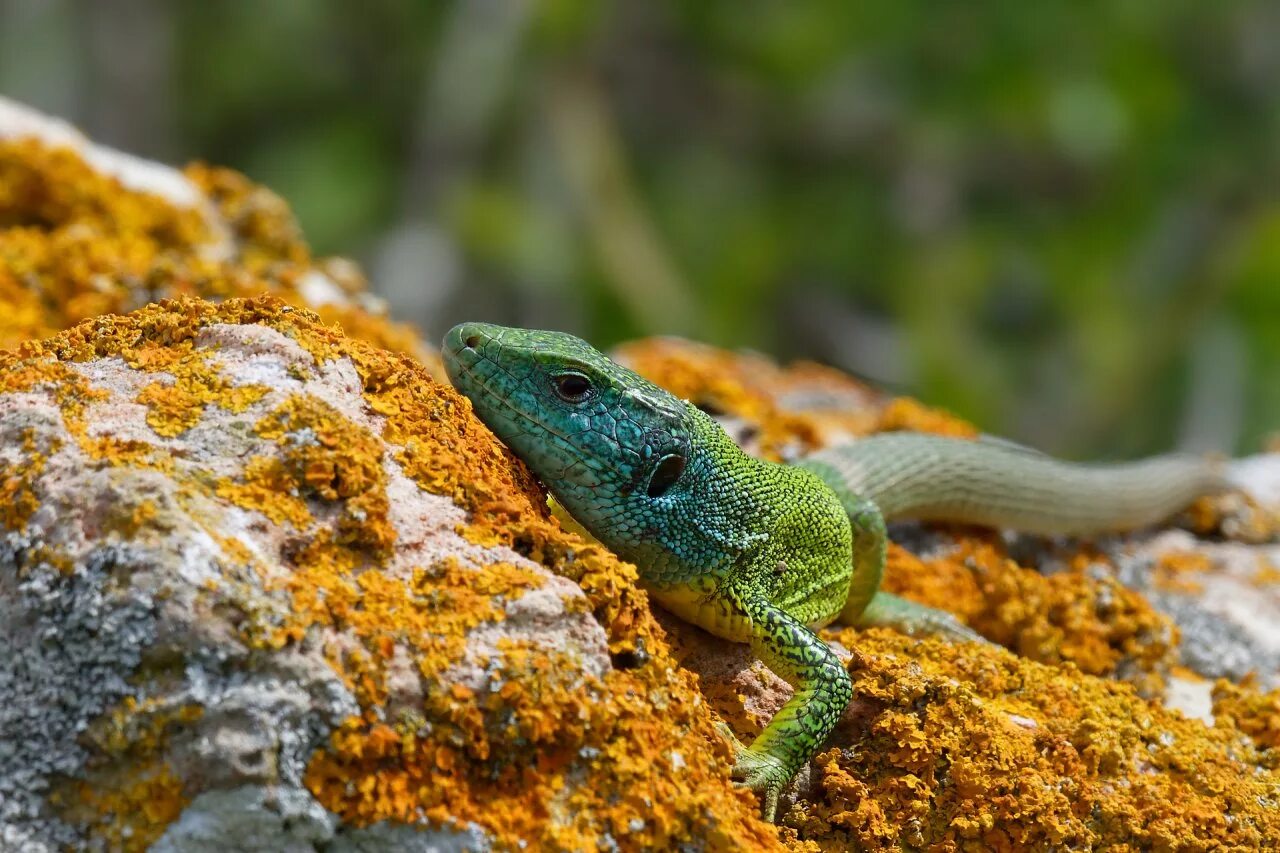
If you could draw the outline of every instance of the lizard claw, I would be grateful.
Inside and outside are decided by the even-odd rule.
[[[782,793],[791,778],[779,760],[768,754],[756,752],[743,745],[727,724],[718,721],[714,724],[719,733],[729,741],[735,751],[735,761],[731,777],[739,787],[747,788],[761,797],[762,817],[769,822],[776,822],[779,800]]]

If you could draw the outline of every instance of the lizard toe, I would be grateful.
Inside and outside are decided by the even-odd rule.
[[[762,817],[771,822],[776,820],[780,796],[790,780],[790,776],[781,762],[772,756],[751,751],[748,747],[739,750],[731,776],[739,786],[750,789],[761,798]]]
[[[722,721],[716,721],[714,725],[719,734],[727,740],[734,750],[735,761],[731,776],[737,786],[750,790],[761,798],[762,817],[771,822],[775,822],[780,797],[791,778],[780,760],[763,752],[757,752],[744,745],[728,725]]]

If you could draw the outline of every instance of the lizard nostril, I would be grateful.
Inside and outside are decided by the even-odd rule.
[[[470,349],[474,349],[480,345],[480,339],[478,335],[471,335],[466,338],[464,342],[465,346]]]

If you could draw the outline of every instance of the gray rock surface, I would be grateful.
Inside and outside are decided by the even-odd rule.
[[[87,435],[76,435],[65,416],[65,387],[50,385],[0,396],[0,459],[11,471],[37,467],[28,487],[39,503],[22,529],[5,533],[0,546],[0,695],[0,850],[94,849],[93,823],[76,810],[49,805],[69,795],[66,780],[87,778],[104,788],[126,791],[155,763],[167,766],[188,802],[156,843],[156,850],[174,851],[372,849],[395,837],[399,849],[478,849],[482,833],[384,827],[354,832],[319,805],[303,783],[308,760],[338,725],[360,711],[349,687],[331,662],[334,648],[354,648],[359,641],[340,628],[315,626],[299,641],[267,652],[245,640],[247,625],[274,626],[290,618],[290,549],[333,528],[333,507],[308,498],[312,524],[296,529],[196,486],[242,476],[246,460],[281,460],[295,444],[319,440],[303,429],[280,441],[262,436],[252,426],[290,399],[318,400],[350,424],[379,436],[384,426],[361,397],[359,378],[349,360],[318,362],[292,339],[272,328],[224,325],[202,331],[191,354],[235,386],[268,389],[240,412],[210,404],[197,424],[176,436],[157,436],[138,395],[152,383],[178,381],[164,371],[142,371],[115,357],[74,364],[72,369],[99,395],[84,412]],[[600,676],[610,665],[604,633],[582,605],[582,591],[508,548],[477,546],[457,533],[467,514],[449,499],[424,492],[402,472],[389,445],[382,461],[397,544],[384,569],[390,579],[448,561],[475,568],[503,562],[535,574],[541,582],[506,609],[500,622],[486,621],[473,631],[464,660],[435,685],[413,675],[393,683],[394,707],[421,707],[425,691],[457,684],[478,690],[486,677],[484,662],[501,657],[503,643],[553,650],[579,661],[581,676]],[[86,451],[86,439],[149,446],[151,467],[122,466]]]

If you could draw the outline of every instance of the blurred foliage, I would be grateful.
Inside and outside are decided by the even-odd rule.
[[[1114,2],[770,2],[699,0],[594,3],[587,0],[321,3],[0,0],[0,91],[61,112],[111,144],[163,159],[203,158],[237,167],[288,197],[318,250],[357,255],[399,313],[434,333],[465,317],[573,329],[603,346],[633,335],[666,332],[828,361],[949,407],[989,429],[1065,453],[1124,455],[1173,446],[1255,449],[1280,416],[1280,10],[1274,0],[1118,0]],[[109,23],[121,18],[150,20],[141,37]]]

